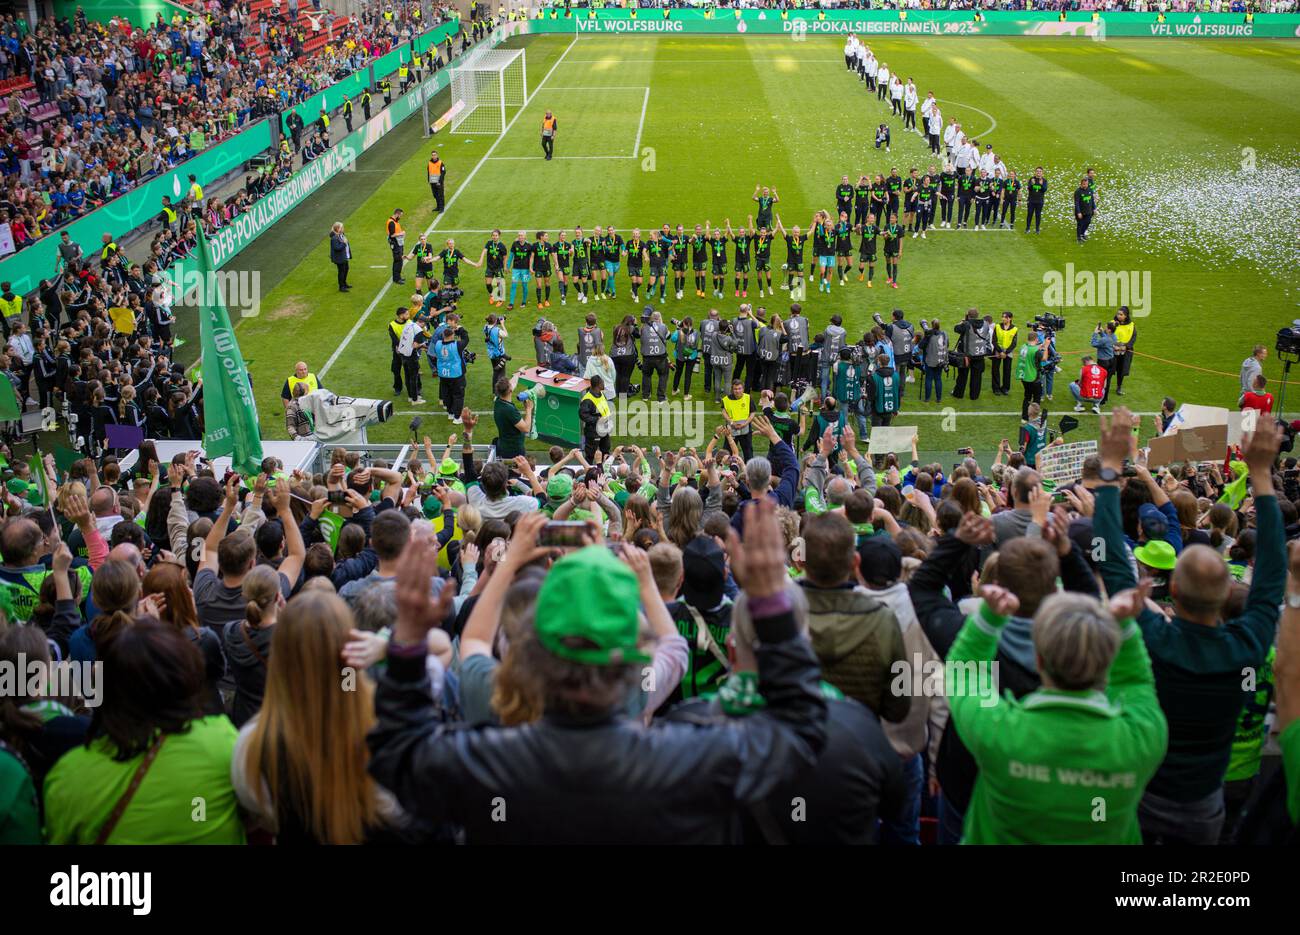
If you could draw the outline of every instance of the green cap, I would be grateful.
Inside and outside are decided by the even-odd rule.
[[[456,476],[458,469],[457,463],[449,456],[445,456],[439,466],[439,474],[445,476]]]
[[[1132,550],[1138,561],[1149,567],[1161,570],[1171,570],[1175,567],[1177,558],[1174,548],[1171,544],[1163,540],[1152,540]]]
[[[566,472],[553,473],[548,479],[546,491],[549,498],[560,500],[567,498],[572,494],[574,478]]]
[[[28,482],[18,477],[14,477],[7,481],[6,485],[9,492],[15,495],[24,495],[27,493],[29,486]]]
[[[425,517],[431,519],[439,515],[443,509],[442,504],[438,497],[430,494],[422,501],[422,510]]]
[[[592,545],[572,553],[555,563],[544,580],[535,607],[536,634],[543,647],[558,657],[582,664],[598,666],[649,662],[649,657],[638,650],[640,596],[637,579],[634,573],[604,546]]]

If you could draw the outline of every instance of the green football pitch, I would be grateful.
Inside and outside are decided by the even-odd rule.
[[[898,290],[857,283],[820,295],[811,284],[804,306],[815,331],[839,312],[853,337],[898,306],[911,322],[938,315],[949,329],[969,306],[994,314],[1011,309],[1019,324],[1047,311],[1066,317],[1051,422],[1073,407],[1068,390],[1095,323],[1109,318],[1120,298],[1071,291],[1062,309],[1045,304],[1045,274],[1103,273],[1150,285],[1138,323],[1137,357],[1122,402],[1149,416],[1167,394],[1181,401],[1233,407],[1240,361],[1297,315],[1300,279],[1300,164],[1294,128],[1300,115],[1300,44],[1285,42],[937,38],[871,40],[876,56],[940,100],[943,114],[995,149],[1022,180],[1041,164],[1052,183],[1041,236],[1005,231],[933,231],[926,240],[906,239]],[[305,360],[336,392],[394,399],[399,416],[369,431],[372,441],[405,441],[415,407],[391,392],[389,321],[412,287],[391,286],[384,222],[395,206],[405,208],[409,243],[424,229],[438,247],[449,236],[474,260],[493,227],[512,233],[614,224],[625,236],[631,227],[746,221],[756,183],[777,188],[784,224],[806,226],[815,209],[831,208],[839,176],[927,168],[934,162],[920,137],[910,134],[844,67],[841,39],[552,36],[526,37],[529,100],[498,137],[442,132],[432,142],[449,166],[447,211],[436,216],[423,170],[430,150],[415,119],[400,127],[314,198],[231,262],[235,269],[260,271],[264,298],[259,316],[240,320],[237,334],[252,371],[264,437],[286,437],[279,391],[295,360]],[[922,404],[915,383],[895,424],[919,426],[922,458],[951,460],[953,450],[971,444],[984,456],[1018,428],[1020,397],[992,397],[986,376],[981,399]],[[468,405],[490,409],[489,374],[480,325],[489,308],[480,271],[465,267],[461,309],[480,360],[470,368]],[[582,316],[595,311],[607,336],[622,315],[640,310],[629,298],[624,266],[615,302],[561,305],[555,288],[547,312],[571,347]],[[1100,210],[1086,245],[1075,243],[1071,196],[1088,166],[1098,171]],[[328,255],[328,225],[344,220],[353,243],[352,293],[339,294]],[[655,306],[671,317],[735,314],[740,299],[697,299],[689,280],[685,299]],[[508,348],[516,367],[531,361],[535,306],[511,314]],[[437,381],[425,376],[424,432],[442,439],[453,429],[437,404]],[[555,161],[542,161],[538,128],[547,107],[561,120]],[[887,119],[893,130],[892,154],[873,148],[874,127]],[[758,301],[752,282],[749,300],[786,314],[789,295]],[[1085,415],[1070,440],[1095,437],[1096,416]],[[1264,369],[1276,394],[1282,367],[1272,357]],[[695,400],[705,397],[696,374]]]

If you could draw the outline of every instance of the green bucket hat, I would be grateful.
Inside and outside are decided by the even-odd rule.
[[[640,599],[637,578],[630,568],[603,546],[592,545],[572,553],[555,563],[544,580],[535,607],[535,627],[539,642],[554,655],[579,664],[599,666],[649,662],[649,657],[638,649]]]
[[[454,459],[449,456],[445,456],[439,466],[439,475],[446,477],[453,477],[457,475],[458,471],[458,466]]]
[[[548,477],[546,490],[548,498],[556,500],[562,500],[568,498],[572,493],[574,481],[572,476],[566,472],[560,471]]]
[[[1177,556],[1173,546],[1165,540],[1152,540],[1134,549],[1134,555],[1139,562],[1152,568],[1168,571],[1174,568],[1177,560]]]

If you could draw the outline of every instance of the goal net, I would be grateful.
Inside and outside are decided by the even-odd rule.
[[[473,51],[453,67],[450,81],[452,109],[456,110],[450,128],[453,132],[484,134],[500,134],[505,130],[507,108],[523,106],[527,98],[525,50],[480,49]]]

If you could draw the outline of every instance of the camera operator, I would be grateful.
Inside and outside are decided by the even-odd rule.
[[[453,423],[461,424],[461,412],[464,406],[466,382],[466,365],[475,359],[475,355],[467,353],[468,333],[460,324],[459,317],[453,313],[448,315],[445,324],[440,327],[430,351],[440,383],[439,390],[440,399]]]
[[[1106,377],[1104,391],[1101,403],[1104,404],[1108,401],[1111,381],[1113,377],[1114,369],[1116,344],[1115,333],[1115,322],[1098,323],[1089,344],[1097,350],[1097,364],[1106,370]]]
[[[668,370],[667,353],[669,331],[663,323],[661,314],[650,306],[645,306],[646,320],[640,331],[643,383],[641,388],[643,399],[648,400],[650,396],[652,379],[658,374],[657,400],[663,402],[666,398]]]
[[[936,318],[929,322],[922,320],[921,325],[923,333],[920,344],[923,356],[924,375],[923,384],[924,401],[929,402],[932,388],[935,402],[942,401],[942,376],[948,362],[949,348],[948,334],[942,329],[940,320]]]
[[[973,402],[979,398],[985,365],[985,359],[992,352],[992,326],[986,319],[981,318],[976,308],[970,308],[964,320],[955,325],[954,331],[957,335],[957,346],[961,361],[952,394],[954,398],[962,399],[969,383],[969,397]]]
[[[506,315],[487,314],[483,330],[486,351],[488,355],[492,370],[492,383],[494,387],[501,378],[505,376],[506,364],[511,358],[506,354],[504,342],[508,335],[506,328]]]
[[[1089,405],[1094,413],[1100,414],[1100,405],[1103,399],[1106,384],[1109,378],[1108,370],[1095,363],[1090,355],[1085,355],[1082,359],[1081,373],[1078,380],[1069,384],[1069,389],[1076,402],[1075,412],[1083,412]],[[1162,405],[1162,415],[1165,410]]]
[[[905,319],[903,310],[897,308],[892,311],[892,320],[886,324],[876,315],[872,317],[882,328],[892,347],[894,366],[902,383],[916,382],[911,372],[912,353],[915,334],[913,326]]]

